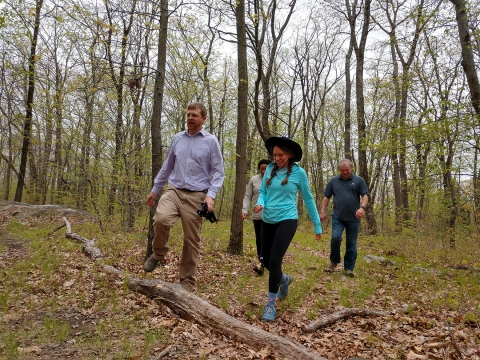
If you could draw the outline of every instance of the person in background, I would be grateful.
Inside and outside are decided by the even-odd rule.
[[[151,273],[160,261],[162,262],[168,251],[168,241],[171,227],[181,218],[184,235],[183,242],[183,247],[179,269],[180,284],[188,291],[193,291],[196,280],[195,274],[200,253],[200,235],[204,218],[198,215],[196,211],[202,209],[201,203],[207,203],[208,213],[213,211],[215,198],[223,183],[224,177],[224,168],[223,159],[217,138],[203,129],[203,125],[207,117],[207,110],[203,104],[197,102],[189,105],[186,114],[187,129],[175,135],[169,148],[164,162],[154,181],[153,187],[147,198],[147,206],[154,206],[157,195],[168,181],[168,186],[158,203],[154,217],[154,228],[155,234],[152,245],[153,253],[144,263],[144,270]]]
[[[347,276],[354,277],[353,273],[357,257],[357,240],[360,227],[360,220],[364,217],[368,201],[369,192],[366,183],[362,177],[352,174],[353,167],[351,161],[347,159],[341,159],[338,164],[339,175],[332,178],[327,185],[325,189],[321,207],[321,220],[326,221],[326,208],[329,202],[329,199],[333,196],[334,207],[332,213],[332,230],[330,258],[330,265],[324,270],[327,272],[333,272],[337,265],[341,260],[341,253],[340,249],[341,245],[343,231],[345,230],[346,236],[346,249],[344,257],[344,270]]]
[[[284,256],[295,234],[298,224],[297,193],[301,193],[310,218],[314,226],[316,240],[321,240],[322,227],[315,202],[312,195],[306,173],[296,162],[300,161],[302,157],[302,149],[299,144],[286,137],[270,137],[265,144],[266,149],[273,157],[274,163],[267,166],[259,192],[259,197],[253,211],[257,213],[263,210],[263,226],[262,245],[265,268],[269,269],[268,298],[263,314],[262,319],[266,321],[273,321],[276,317],[275,303],[277,298],[283,299],[288,295],[289,286],[292,282],[292,276],[282,273],[282,264]]]
[[[259,191],[263,176],[267,167],[271,162],[269,159],[263,159],[258,162],[257,168],[260,174],[255,175],[249,180],[243,202],[242,215],[244,221],[247,217],[251,203],[256,204],[259,195]],[[253,212],[252,217],[255,232],[257,256],[260,263],[259,265],[254,267],[253,269],[260,277],[264,272],[264,267],[262,251],[262,210],[258,213]]]

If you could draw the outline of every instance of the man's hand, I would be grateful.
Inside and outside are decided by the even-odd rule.
[[[365,212],[366,211],[362,208],[359,208],[356,212],[356,218],[360,219],[364,216]]]
[[[323,222],[327,220],[327,216],[326,215],[325,210],[322,209],[320,215],[320,220]]]
[[[147,202],[147,205],[151,207],[154,206],[157,195],[158,194],[156,194],[152,192],[147,196],[146,204]]]
[[[208,208],[208,212],[212,212],[214,209],[214,199],[211,197],[207,196],[204,201],[207,204]]]
[[[317,241],[321,240],[322,234],[316,234],[316,239]]]
[[[245,220],[247,216],[247,213],[242,213],[242,220]]]

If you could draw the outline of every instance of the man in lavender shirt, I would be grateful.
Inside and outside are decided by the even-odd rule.
[[[201,203],[207,203],[209,213],[214,210],[214,200],[223,183],[224,177],[224,170],[223,159],[217,138],[203,129],[203,125],[207,117],[207,111],[204,105],[197,102],[189,105],[186,113],[187,130],[178,133],[174,136],[161,169],[155,178],[153,188],[147,198],[147,206],[154,206],[157,195],[168,181],[168,186],[160,199],[153,219],[155,235],[152,243],[153,253],[144,264],[144,270],[151,273],[164,258],[168,251],[168,242],[170,229],[180,217],[181,218],[184,235],[183,248],[179,270],[180,284],[188,291],[194,291],[196,279],[195,274],[200,253],[200,235],[204,218],[197,215],[197,210],[201,210]]]

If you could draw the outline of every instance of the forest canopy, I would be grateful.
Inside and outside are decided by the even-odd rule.
[[[245,168],[245,179],[256,173],[256,161],[267,156],[263,143],[269,135],[285,135],[297,140],[305,148],[301,164],[309,176],[314,197],[320,206],[325,184],[337,172],[336,163],[345,156],[353,161],[356,173],[365,178],[371,192],[366,230],[371,233],[404,229],[426,220],[440,231],[449,233],[451,246],[459,229],[477,228],[479,198],[479,157],[478,69],[480,50],[478,0],[461,1],[419,0],[312,1],[300,0],[244,1],[248,67],[248,96]],[[132,228],[146,210],[144,201],[151,187],[153,97],[159,52],[161,2],[133,0],[94,1],[8,0],[0,1],[0,84],[0,190],[3,199],[39,204],[67,204],[103,216],[120,215],[124,229]],[[237,122],[238,79],[236,50],[235,1],[216,0],[188,2],[169,1],[163,97],[160,124],[156,128],[164,155],[173,135],[185,128],[185,106],[194,101],[202,101],[210,112],[205,128],[219,138],[225,162],[226,179],[216,202],[217,218],[230,218],[235,186]]]

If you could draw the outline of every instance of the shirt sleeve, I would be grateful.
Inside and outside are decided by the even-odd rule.
[[[271,172],[273,168],[273,164],[269,164],[262,179],[261,185],[259,191],[259,196],[256,205],[260,205],[260,206],[264,207],[265,203],[267,189],[266,184],[267,179],[270,178]]]
[[[175,162],[175,153],[176,139],[175,137],[167,152],[166,158],[160,170],[156,176],[154,180],[153,188],[152,188],[151,192],[158,194],[163,187],[167,182],[170,175],[174,168]]]
[[[211,150],[211,177],[210,186],[206,195],[215,199],[218,192],[223,184],[224,178],[224,166],[223,159],[220,146],[216,137]]]
[[[332,189],[332,181],[333,179],[328,182],[326,187],[324,191],[324,196],[328,198],[331,198],[333,194]]]
[[[316,205],[312,194],[310,188],[308,180],[305,172],[302,168],[300,172],[299,183],[299,189],[301,193],[310,218],[314,226],[315,234],[322,234],[322,228]]]
[[[362,177],[362,179],[360,183],[360,196],[369,195],[369,191],[365,181]]]
[[[244,196],[243,203],[242,213],[246,214],[249,212],[251,201],[253,197],[253,178],[251,178],[247,186],[247,188]]]

